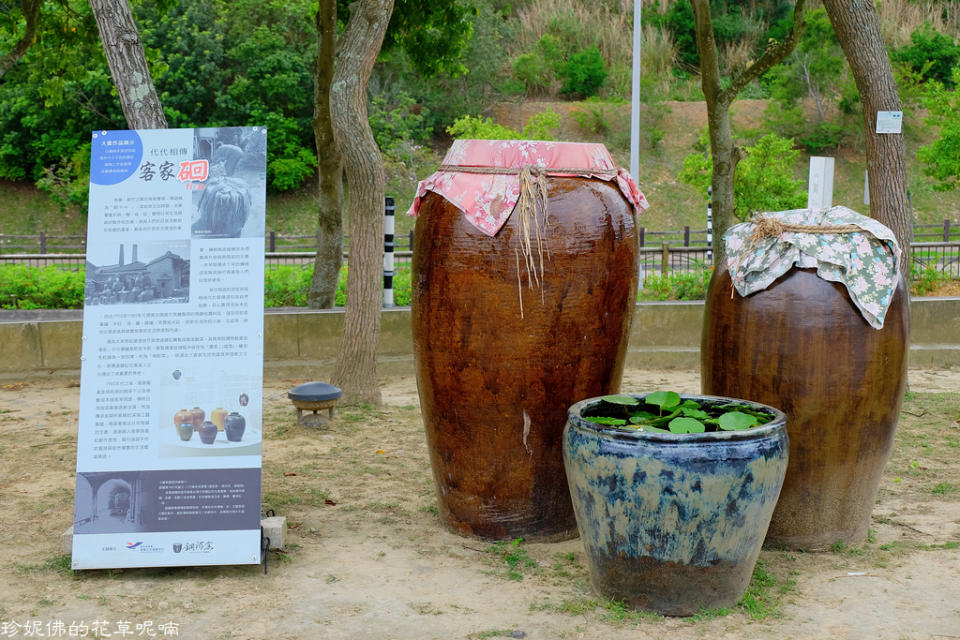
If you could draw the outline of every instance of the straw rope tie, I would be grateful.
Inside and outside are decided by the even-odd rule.
[[[747,247],[747,252],[753,251],[761,241],[767,238],[777,238],[786,232],[821,234],[835,234],[855,232],[865,232],[862,228],[853,224],[835,225],[807,225],[782,222],[774,218],[762,216],[758,216],[749,220],[755,227]],[[747,255],[742,252],[738,257],[734,270],[739,269],[740,264]],[[734,296],[735,287],[731,277],[731,300]]]
[[[822,234],[835,234],[865,231],[860,227],[852,224],[838,225],[809,225],[785,223],[773,218],[760,216],[753,218],[750,222],[756,226],[751,238],[753,244],[769,237],[777,237],[787,232]]]

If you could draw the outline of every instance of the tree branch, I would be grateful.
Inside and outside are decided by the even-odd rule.
[[[37,27],[39,23],[42,0],[20,0],[20,6],[26,20],[26,28],[23,36],[19,39],[10,52],[0,57],[0,78],[24,55],[35,38]]]
[[[716,103],[721,92],[719,81],[720,75],[718,53],[713,32],[711,12],[708,0],[690,0],[694,15],[696,41],[698,53],[700,59],[701,85],[707,104]]]
[[[719,94],[719,100],[729,104],[747,84],[758,78],[769,69],[783,61],[794,49],[801,37],[805,26],[805,8],[806,0],[797,0],[794,9],[793,23],[790,32],[783,41],[770,44],[766,49],[763,55],[755,63],[740,70],[735,73],[730,85]]]

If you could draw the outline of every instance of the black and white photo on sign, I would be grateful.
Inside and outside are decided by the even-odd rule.
[[[208,178],[193,191],[193,215],[191,230],[193,238],[218,238],[261,237],[265,234],[264,220],[265,200],[266,130],[258,127],[227,127],[218,129],[204,128],[195,130],[194,137],[195,159],[208,161]]]
[[[94,247],[88,247],[86,265],[85,306],[143,303],[166,303],[189,302],[190,274],[190,253],[189,240],[158,243],[103,243]]]
[[[77,474],[74,532],[79,534],[136,532],[144,529],[144,500],[141,474],[135,470],[126,472],[83,472]]]

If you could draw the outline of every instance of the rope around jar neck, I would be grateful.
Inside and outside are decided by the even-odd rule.
[[[826,234],[835,234],[865,231],[861,227],[852,224],[834,225],[809,225],[786,223],[770,217],[758,216],[749,221],[756,226],[751,237],[752,245],[768,237],[777,237],[787,232]]]
[[[437,172],[453,172],[492,175],[520,175],[520,193],[516,208],[519,231],[519,250],[515,249],[517,264],[518,298],[519,297],[521,320],[523,316],[522,286],[520,276],[521,255],[528,275],[528,287],[533,288],[535,283],[541,292],[541,300],[543,300],[544,248],[545,229],[549,219],[546,178],[550,174],[588,174],[614,177],[619,174],[617,170],[588,169],[584,168],[545,168],[538,165],[527,165],[518,168],[498,167],[479,167],[443,164],[438,167]],[[536,214],[538,207],[543,212],[542,219],[538,218]],[[534,256],[534,238],[536,243],[536,252],[539,262]],[[531,226],[533,231],[533,239],[531,235]]]
[[[761,216],[756,216],[749,221],[756,227],[750,237],[750,241],[746,252],[742,252],[738,257],[736,269],[747,254],[753,251],[760,242],[767,238],[776,238],[786,232],[824,234],[836,234],[854,232],[864,232],[865,230],[858,226],[852,224],[834,225],[810,225],[786,223],[771,217]],[[734,296],[735,288],[731,277],[731,300]]]

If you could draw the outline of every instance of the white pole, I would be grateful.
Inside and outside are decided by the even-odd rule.
[[[640,102],[641,60],[642,0],[634,0],[634,11],[632,77],[631,112],[630,170],[631,175],[635,180],[639,180],[639,144],[640,122],[639,114]]]

